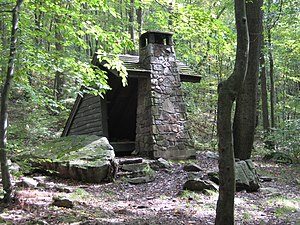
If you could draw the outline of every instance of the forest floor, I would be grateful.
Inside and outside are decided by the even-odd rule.
[[[35,188],[17,188],[15,194],[15,201],[10,207],[1,209],[0,216],[0,224],[86,224],[108,224],[133,225],[137,224],[150,225],[160,224],[167,225],[194,224],[201,225],[214,224],[215,212],[218,194],[212,191],[205,194],[182,190],[182,186],[187,179],[187,172],[182,170],[182,165],[187,161],[173,161],[171,168],[158,170],[155,180],[149,183],[136,185],[129,184],[125,179],[118,179],[114,183],[92,184],[87,184],[69,180],[60,179],[53,177],[47,177],[46,186]],[[236,224],[258,224],[262,225],[289,224],[300,224],[300,165],[277,164],[256,159],[254,162],[260,175],[271,178],[271,181],[261,183],[260,191],[254,193],[238,192],[235,199],[236,209]],[[208,158],[204,154],[199,153],[196,160],[191,161],[201,166],[203,175],[217,169],[217,160]],[[74,201],[74,208],[68,208],[52,206],[53,196],[64,195]]]

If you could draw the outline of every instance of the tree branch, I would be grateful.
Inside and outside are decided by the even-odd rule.
[[[226,8],[226,6],[224,6],[218,13],[216,19],[219,19],[221,15],[222,15]]]
[[[12,13],[14,11],[12,10],[0,10],[0,13]]]
[[[19,17],[19,11],[22,4],[24,0],[17,0],[15,6],[12,11],[12,24],[10,46],[10,56],[8,61],[8,65],[6,77],[2,91],[1,99],[0,120],[0,152],[1,172],[3,189],[5,194],[3,199],[4,203],[10,203],[11,201],[12,185],[10,180],[9,165],[8,167],[6,148],[7,137],[8,115],[8,103],[10,90],[14,75],[14,71],[16,58],[17,40],[17,36]]]

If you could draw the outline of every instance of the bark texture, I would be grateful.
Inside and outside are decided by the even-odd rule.
[[[259,60],[261,47],[262,27],[262,12],[261,7],[263,3],[263,0],[255,0],[253,1],[247,1],[246,6],[248,29],[250,41],[249,56],[248,67],[245,81],[239,94],[237,98],[236,105],[236,109],[234,119],[233,129],[234,143],[234,149],[235,157],[243,160],[250,159],[253,146],[254,136],[257,118],[256,116],[257,106],[257,94],[258,88],[257,88],[259,69]]]
[[[275,113],[274,109],[275,101],[275,93],[274,74],[274,63],[272,51],[272,43],[271,28],[269,28],[267,29],[268,41],[268,49],[269,67],[270,86],[270,109],[271,123],[271,127],[274,128],[275,126]]]
[[[10,53],[9,57],[7,73],[5,83],[2,91],[1,100],[0,126],[0,159],[1,165],[2,183],[4,192],[4,196],[3,201],[7,203],[11,202],[12,185],[11,185],[9,169],[7,158],[6,146],[7,140],[8,113],[8,103],[10,90],[14,75],[15,63],[16,59],[17,41],[17,36],[19,17],[19,11],[22,4],[24,0],[17,0],[16,5],[12,12],[12,25],[10,45]]]
[[[130,0],[130,4],[129,21],[129,31],[131,40],[134,46],[133,50],[130,51],[130,54],[134,54],[134,56],[137,52],[136,51],[135,32],[135,20],[134,22],[135,14],[135,0]]]
[[[142,34],[143,26],[143,9],[141,5],[141,1],[139,0],[138,1],[139,6],[136,10],[137,21],[138,27],[138,32],[139,38]]]
[[[235,64],[234,70],[231,76],[225,81],[220,83],[218,89],[218,111],[217,115],[218,119],[217,124],[219,142],[218,146],[219,154],[219,196],[217,204],[215,225],[229,225],[234,224],[234,206],[235,184],[235,178],[234,155],[232,139],[232,126],[231,115],[233,103],[238,95],[239,90],[243,83],[246,74],[248,62],[249,40],[245,4],[245,0],[235,0],[235,15],[237,34],[237,44]]]
[[[267,88],[266,77],[265,58],[265,56],[263,52],[261,50],[260,59],[260,74],[261,92],[262,110],[262,117],[263,127],[264,131],[268,132],[270,127],[269,119],[268,104]],[[264,45],[263,43],[262,46]]]

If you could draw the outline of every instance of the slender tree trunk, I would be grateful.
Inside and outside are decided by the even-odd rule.
[[[168,23],[168,27],[170,31],[174,31],[173,25],[174,21],[174,6],[172,1],[169,2],[168,10],[169,14]]]
[[[135,0],[130,0],[130,5],[129,22],[129,31],[132,43],[134,44],[134,46],[133,50],[130,51],[130,54],[134,54],[138,53],[136,51],[137,47],[136,49],[135,33],[135,27],[134,29],[135,20],[134,22],[135,14]]]
[[[271,123],[271,127],[274,128],[275,126],[275,114],[274,110],[275,98],[275,93],[274,74],[274,64],[272,52],[272,46],[271,29],[269,28],[267,29],[268,41],[268,51],[269,65],[269,69],[270,87],[270,111]]]
[[[264,52],[262,51],[261,50],[260,59],[260,64],[261,68],[260,72],[261,90],[262,109],[262,115],[263,127],[264,131],[268,132],[270,127],[269,119],[268,104],[267,88],[266,77],[265,58]]]
[[[143,3],[139,0],[140,2],[139,1],[140,6],[137,8],[136,12],[137,16],[138,30],[139,37],[141,36],[143,28],[143,9],[141,5]]]
[[[3,57],[7,55],[7,51],[6,51],[8,43],[7,34],[7,28],[5,24],[4,18],[5,17],[1,18],[0,23],[1,38],[2,46],[2,53],[3,51],[2,57],[0,62],[1,66],[1,81],[3,81],[5,77],[5,74],[7,70],[6,59],[7,58]]]
[[[249,46],[249,40],[245,4],[245,0],[235,0],[235,15],[237,34],[237,44],[235,66],[232,75],[226,80],[220,83],[218,89],[218,104],[217,127],[219,142],[218,146],[219,156],[219,180],[220,184],[219,189],[219,196],[217,204],[215,225],[230,225],[234,224],[234,206],[235,184],[235,176],[234,155],[232,139],[232,126],[231,115],[233,103],[238,95],[239,90],[243,83],[247,70]]]
[[[63,96],[64,75],[61,71],[60,71],[56,71],[55,75],[54,86],[54,99],[57,101],[61,100]],[[59,16],[56,16],[55,21],[56,22],[55,35],[56,40],[55,45],[55,51],[56,49],[57,53],[61,53],[63,50],[63,46],[62,44],[63,38],[61,33],[57,26],[59,25],[61,21]]]
[[[12,185],[11,185],[9,169],[7,158],[6,146],[7,140],[8,115],[8,107],[9,95],[14,75],[15,63],[16,59],[17,43],[17,36],[19,17],[19,11],[22,4],[24,0],[17,0],[16,5],[12,12],[12,25],[10,45],[10,53],[9,57],[7,73],[5,83],[2,91],[1,102],[0,125],[0,158],[1,166],[2,182],[4,193],[4,197],[3,202],[7,203],[11,202]]]
[[[89,46],[86,50],[86,56],[88,57],[92,57],[93,55],[92,51],[93,47],[93,41],[90,34],[85,34],[85,41],[88,46]],[[87,3],[84,3],[83,6],[82,6],[84,10],[88,11],[89,9],[89,7]],[[60,39],[62,39],[61,35],[60,34]]]
[[[252,1],[247,1],[246,6],[247,18],[250,41],[249,56],[248,67],[245,81],[239,94],[236,103],[236,109],[234,119],[233,127],[234,145],[234,149],[235,157],[243,160],[250,159],[253,146],[255,129],[257,120],[256,114],[257,108],[257,99],[259,64],[259,59],[261,47],[262,27],[262,12],[261,7],[263,3],[263,0],[256,0]]]

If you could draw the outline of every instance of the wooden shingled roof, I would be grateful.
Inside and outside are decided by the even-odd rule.
[[[139,56],[133,55],[119,55],[119,60],[123,61],[124,65],[126,68],[128,73],[128,77],[139,78],[148,78],[151,71],[142,67],[142,66],[139,62]],[[179,73],[181,78],[181,81],[188,82],[199,82],[202,78],[197,74],[189,67],[184,63],[177,60],[176,60],[178,68]],[[104,65],[107,62],[99,62],[98,57],[97,59],[97,54],[95,54],[92,61],[92,64],[104,70],[108,70]],[[118,72],[115,70],[110,70],[108,71],[114,73],[112,74],[118,75]]]

